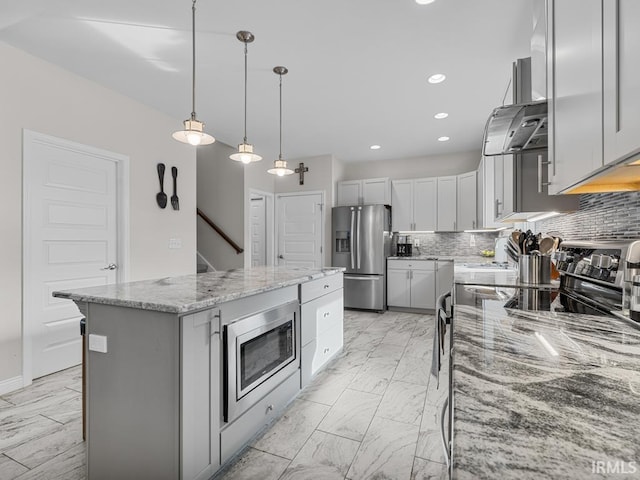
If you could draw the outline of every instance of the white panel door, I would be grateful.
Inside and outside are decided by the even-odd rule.
[[[392,210],[392,230],[396,232],[399,231],[408,231],[413,230],[413,180],[394,180],[392,183],[392,198],[391,202]]]
[[[108,153],[78,144],[25,131],[24,148],[24,233],[24,314],[25,335],[31,343],[31,372],[34,379],[81,363],[81,338],[79,330],[80,313],[72,301],[52,297],[52,291],[108,284],[116,282],[117,254],[117,160]],[[107,269],[111,263],[114,270]]]
[[[414,179],[413,207],[414,215],[414,223],[413,230],[422,231],[435,231],[437,227],[437,178]]]
[[[282,194],[277,196],[278,228],[278,265],[318,268],[322,267],[322,213],[323,195],[319,193],[301,194]]]
[[[250,217],[251,233],[251,263],[252,267],[266,265],[266,201],[265,197],[255,197],[251,199]]]

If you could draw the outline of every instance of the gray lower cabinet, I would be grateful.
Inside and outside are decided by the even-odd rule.
[[[301,362],[301,387],[306,386],[320,369],[340,351],[343,346],[343,314],[344,310],[343,293],[343,275],[334,275],[325,278],[301,284],[301,343],[302,347]]]
[[[225,303],[202,311],[184,315],[91,303],[81,305],[87,319],[87,335],[102,335],[108,338],[107,353],[87,350],[87,464],[89,480],[128,478],[162,480],[204,480],[209,478],[245,444],[278,415],[300,390],[300,368],[295,369],[231,422],[224,422],[224,355],[222,327],[291,302],[299,303],[299,284]],[[295,344],[300,342],[300,310],[296,307]],[[324,297],[338,305],[341,301],[341,288]],[[323,336],[337,338],[337,328],[342,329],[342,321],[332,324],[335,333],[318,335],[320,345]],[[296,347],[296,358],[300,358],[300,348]],[[337,276],[341,286],[342,274]],[[329,281],[332,286],[337,279]]]

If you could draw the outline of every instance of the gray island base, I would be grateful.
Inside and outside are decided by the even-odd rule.
[[[54,296],[73,300],[86,318],[86,405],[87,476],[89,480],[114,479],[208,479],[283,411],[285,407],[324,365],[343,347],[343,307],[342,270],[269,267],[257,267],[247,270],[236,270],[55,292]]]

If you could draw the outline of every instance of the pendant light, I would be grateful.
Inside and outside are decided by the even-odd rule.
[[[254,153],[253,152],[253,145],[247,143],[247,61],[248,49],[247,44],[253,42],[255,38],[251,32],[245,31],[240,31],[235,35],[240,41],[244,43],[244,136],[243,143],[238,145],[238,151],[230,155],[230,159],[241,162],[245,164],[262,160],[262,157]]]
[[[279,176],[290,175],[294,173],[294,171],[288,168],[286,160],[282,160],[282,76],[288,73],[287,67],[277,66],[272,70],[280,77],[279,82],[280,110],[280,151],[278,159],[274,161],[274,167],[266,171],[270,174]]]
[[[196,0],[192,0],[192,5],[192,108],[191,117],[184,121],[184,130],[177,131],[172,134],[173,138],[183,143],[187,143],[195,146],[211,144],[215,142],[215,138],[203,131],[204,123],[196,119],[195,104],[195,64],[196,60],[195,45],[195,24]]]

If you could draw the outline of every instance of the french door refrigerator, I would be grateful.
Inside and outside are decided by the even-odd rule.
[[[390,255],[391,239],[391,207],[387,205],[357,205],[332,208],[332,266],[345,268],[344,279],[344,306],[348,308],[364,309],[382,311],[386,309],[386,258]]]

